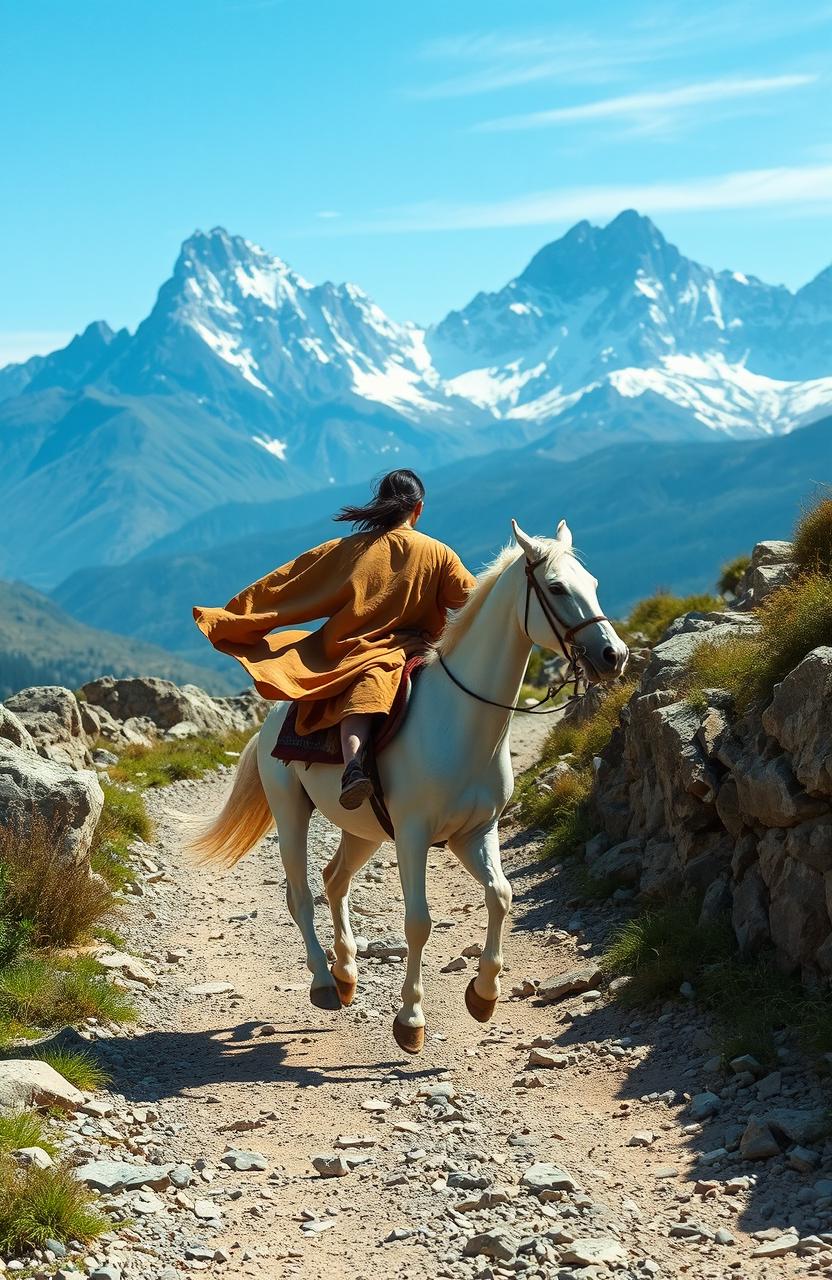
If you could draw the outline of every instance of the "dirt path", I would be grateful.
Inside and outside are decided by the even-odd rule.
[[[167,876],[147,875],[127,929],[129,949],[156,971],[157,985],[138,994],[143,1021],[132,1036],[100,1042],[114,1075],[115,1115],[133,1108],[133,1152],[187,1166],[144,1213],[127,1192],[110,1201],[135,1222],[112,1248],[130,1276],[167,1280],[185,1269],[261,1277],[556,1277],[607,1275],[606,1262],[635,1276],[781,1277],[829,1259],[821,1241],[816,1257],[750,1257],[765,1243],[748,1232],[796,1225],[802,1237],[824,1228],[823,1214],[798,1193],[807,1180],[786,1170],[773,1186],[734,1154],[707,1155],[730,1144],[718,1127],[733,1104],[732,1086],[715,1068],[705,1026],[688,1007],[671,1006],[657,1018],[635,1019],[589,993],[550,1006],[508,995],[514,985],[563,972],[583,960],[610,926],[609,908],[574,909],[564,877],[539,863],[536,834],[505,836],[505,860],[515,891],[504,991],[492,1028],[481,1028],[467,1016],[462,995],[475,961],[464,961],[466,972],[441,970],[484,936],[485,914],[477,888],[446,851],[431,851],[428,887],[435,927],[426,954],[427,1042],[421,1058],[403,1062],[390,1033],[403,969],[399,957],[361,961],[359,996],[350,1010],[325,1014],[309,1005],[300,938],[285,908],[282,870],[274,837],[222,879],[186,866],[178,851],[179,829],[169,810],[210,811],[221,801],[227,777],[171,787],[151,800],[160,835],[151,857]],[[401,938],[402,902],[392,847],[385,846],[353,885],[352,906],[355,930],[369,939]],[[725,1090],[723,1118],[693,1125],[685,1097],[710,1086]],[[338,841],[333,828],[315,816],[311,859],[315,892],[320,892],[320,868]],[[320,1177],[310,1161],[339,1147],[366,1161],[342,1177]],[[547,724],[524,718],[516,728],[518,768],[533,759]],[[221,1161],[229,1145],[264,1157],[264,1170],[234,1171]],[[520,1183],[525,1171],[539,1162],[558,1166],[539,1173],[550,1188],[539,1198]],[[533,1040],[543,1048],[557,1065],[528,1066]],[[318,907],[319,935],[332,938],[326,907]],[[206,981],[226,986],[213,996],[188,991]],[[483,1254],[465,1256],[466,1243],[479,1232]]]

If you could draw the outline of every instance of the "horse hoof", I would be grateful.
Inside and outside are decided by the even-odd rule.
[[[491,1020],[497,1003],[497,999],[485,999],[478,994],[475,987],[475,980],[473,977],[465,989],[465,1001],[469,1014],[478,1022],[485,1023]]]
[[[329,1011],[341,1010],[342,1004],[338,990],[334,984],[310,988],[310,1001],[316,1008]]]
[[[357,988],[357,982],[348,982],[339,978],[331,966],[330,971],[335,982],[340,1003],[342,1006],[347,1007],[352,1004]]]
[[[395,1017],[393,1023],[393,1033],[395,1041],[404,1052],[411,1055],[415,1055],[421,1052],[424,1045],[425,1031],[423,1026],[410,1027],[403,1024]]]

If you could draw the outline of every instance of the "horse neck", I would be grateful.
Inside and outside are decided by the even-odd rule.
[[[447,657],[447,664],[454,676],[482,698],[511,706],[517,703],[532,644],[518,623],[518,594],[525,586],[521,557],[500,574],[469,629]],[[477,733],[483,746],[493,747],[506,734],[511,712],[488,706],[456,688],[466,719],[477,720]]]

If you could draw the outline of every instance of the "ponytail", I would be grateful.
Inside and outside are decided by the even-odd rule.
[[[387,474],[374,484],[372,501],[363,506],[345,506],[332,518],[336,521],[351,523],[356,529],[366,532],[385,532],[404,523],[424,496],[425,490],[422,481],[411,469],[400,469]]]

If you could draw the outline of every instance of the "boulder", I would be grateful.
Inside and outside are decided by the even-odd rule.
[[[150,1188],[156,1190],[164,1190],[169,1184],[172,1165],[159,1165],[133,1164],[118,1160],[101,1159],[89,1162],[75,1169],[75,1178],[103,1194],[115,1194],[119,1192]]]
[[[828,732],[832,719],[832,647],[824,646],[812,650],[778,685],[771,703],[763,713],[763,727],[790,755],[794,774],[804,788],[815,795],[832,798],[832,735]]]
[[[777,876],[770,886],[769,918],[771,937],[782,959],[791,967],[814,966],[817,952],[826,939],[830,929],[830,920],[825,900],[824,877],[801,862],[786,856]]]
[[[47,1063],[34,1059],[0,1060],[0,1114],[10,1114],[27,1108],[47,1106],[68,1110],[74,1110],[84,1103],[84,1095]]]
[[[626,885],[633,885],[637,883],[641,873],[643,850],[643,842],[637,838],[619,843],[590,860],[587,855],[586,863],[593,876],[598,879],[608,879]]]
[[[21,691],[6,699],[6,707],[25,725],[39,754],[48,759],[80,769],[90,766],[89,744],[84,730],[78,701],[70,690],[59,686],[35,686]]]
[[[749,565],[736,587],[736,610],[747,610],[755,608],[774,590],[790,581],[794,575],[795,569],[792,559],[793,547],[790,542],[779,540],[768,540],[756,544],[752,552]]]
[[[153,677],[116,678],[108,676],[83,685],[83,692],[88,702],[97,709],[103,709],[115,720],[140,732],[143,725],[150,723],[156,730],[165,733],[176,727],[177,735],[182,735],[182,724],[192,725],[197,733],[217,735],[232,731],[244,731],[255,726],[262,720],[266,704],[256,693],[246,693],[235,697],[213,698],[195,685],[178,686],[170,681]]]
[[[22,720],[5,705],[0,702],[0,742],[9,744],[31,752],[36,752],[37,748],[34,740]]]
[[[43,821],[53,833],[56,845],[68,862],[77,863],[87,859],[94,831],[104,803],[103,792],[94,771],[78,771],[66,765],[53,762],[22,748],[14,747],[0,740],[0,824],[11,825],[23,832],[27,831],[35,819]]]
[[[546,979],[539,984],[536,994],[541,1003],[553,1003],[569,996],[587,991],[595,987],[603,974],[597,962],[591,961],[585,964],[580,965],[560,975]]]

